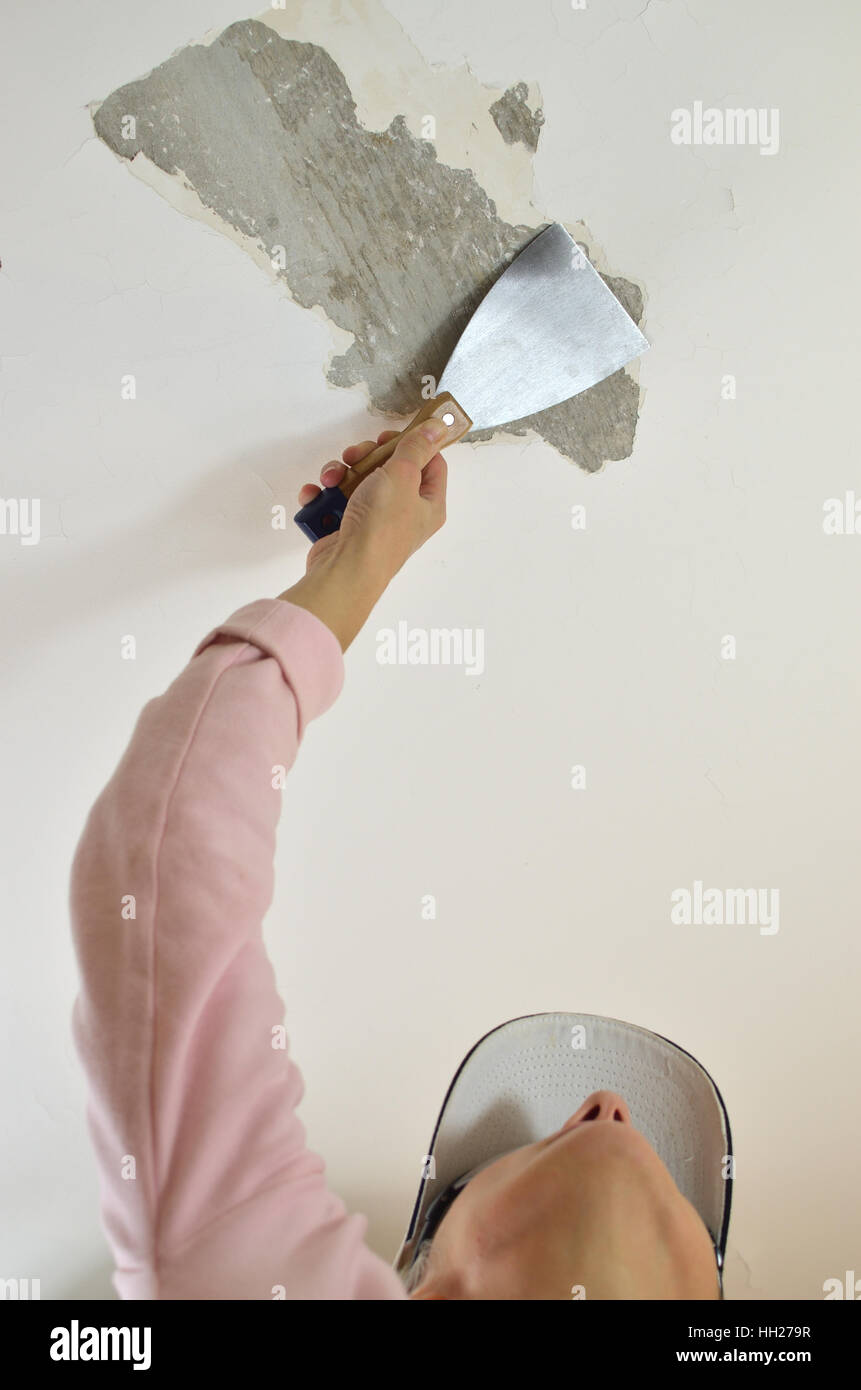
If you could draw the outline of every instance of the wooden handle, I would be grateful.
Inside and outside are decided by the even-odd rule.
[[[348,470],[338,488],[348,498],[364,478],[390,458],[403,435],[427,419],[434,418],[442,420],[447,426],[447,433],[440,441],[437,447],[438,451],[457,441],[469,431],[473,423],[450,393],[445,392],[427,401],[409,424],[392,439],[381,445]]]

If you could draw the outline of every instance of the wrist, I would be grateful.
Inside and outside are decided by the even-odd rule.
[[[310,611],[329,627],[344,652],[361,629],[387,585],[354,551],[334,549],[332,553],[323,555],[299,581],[278,597]]]

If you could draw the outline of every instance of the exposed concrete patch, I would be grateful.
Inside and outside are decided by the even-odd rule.
[[[520,82],[506,91],[501,98],[491,105],[490,111],[494,121],[504,140],[509,144],[522,143],[533,152],[537,151],[540,130],[544,122],[543,112],[538,108],[534,113],[528,105],[528,89],[526,83]]]
[[[587,472],[598,472],[605,461],[626,458],[631,453],[639,403],[639,385],[626,371],[622,370],[562,405],[505,426],[505,433],[522,436],[533,432],[539,434],[562,454],[573,459]],[[642,321],[643,295],[638,286],[617,277],[601,276],[636,323]],[[478,440],[492,438],[496,431],[474,433],[469,437]],[[591,260],[589,246],[582,239],[580,245]]]
[[[423,377],[438,377],[464,323],[500,270],[545,223],[524,194],[532,166],[525,150],[500,146],[485,88],[464,69],[455,73],[431,71],[376,0],[306,6],[296,0],[291,9],[236,24],[204,43],[185,47],[147,76],[118,90],[94,111],[99,137],[183,209],[228,231],[286,284],[297,303],[322,311],[350,346],[329,363],[328,378],[335,386],[366,386],[371,408],[385,415],[410,415],[419,405]],[[639,392],[633,378],[622,372],[572,401],[505,429],[514,435],[534,430],[589,472],[632,451]],[[376,58],[358,82],[364,121],[343,72],[327,48],[276,32],[291,27],[299,35],[323,28],[330,48],[344,43],[345,11],[374,42]],[[446,164],[426,134],[436,123],[433,110],[449,112],[450,104],[475,113],[473,157]],[[476,175],[477,167],[494,174],[516,215],[525,212],[531,221],[506,221]],[[638,288],[625,280],[607,281],[630,310],[643,307]],[[401,102],[392,74],[399,71],[411,100]],[[520,178],[514,190],[504,177],[510,171]]]

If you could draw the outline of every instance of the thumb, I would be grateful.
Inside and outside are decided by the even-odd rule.
[[[420,484],[422,471],[435,455],[439,444],[448,432],[446,425],[438,419],[429,419],[416,426],[408,428],[401,436],[393,453],[382,467],[389,475],[397,479],[415,479],[416,485]]]

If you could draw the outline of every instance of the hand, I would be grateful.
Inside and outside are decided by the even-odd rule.
[[[346,650],[387,585],[409,556],[444,524],[447,469],[443,456],[433,451],[446,428],[432,419],[404,433],[390,459],[363,480],[351,495],[339,531],[316,542],[308,553],[305,577],[279,597],[309,609],[330,627]],[[320,473],[324,487],[338,486],[349,469],[377,446],[369,440],[343,451],[343,464],[331,461]],[[300,506],[314,499],[321,489],[308,483],[299,491]],[[381,433],[376,443],[384,443],[397,435],[396,430]]]
[[[307,556],[307,571],[332,551],[361,550],[385,587],[409,556],[440,528],[445,519],[446,461],[432,448],[447,431],[434,420],[404,433],[391,458],[362,481],[351,496],[339,530],[313,544]],[[320,473],[323,487],[340,486],[349,469],[378,446],[398,436],[398,431],[384,431],[375,444],[369,440],[343,450],[343,463],[329,462]],[[314,500],[321,488],[308,483],[299,492],[300,506]]]

